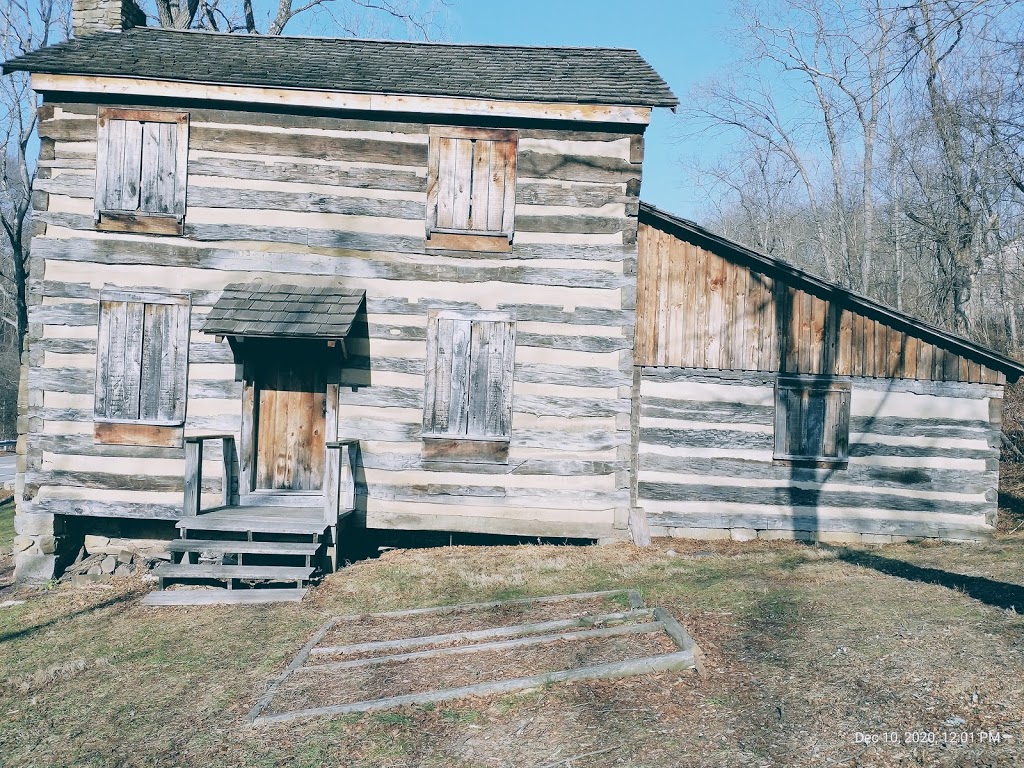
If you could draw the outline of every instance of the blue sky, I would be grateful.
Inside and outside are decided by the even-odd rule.
[[[729,3],[713,0],[694,2],[687,0],[635,0],[631,3],[614,0],[522,0],[499,2],[492,0],[459,0],[452,7],[451,41],[541,45],[589,45],[636,48],[651,63],[682,101],[691,85],[724,69],[732,55],[720,32],[729,25]],[[688,184],[682,159],[703,150],[699,142],[683,142],[679,137],[679,119],[666,109],[658,109],[647,132],[642,199],[679,215],[699,219],[702,211],[701,193]]]

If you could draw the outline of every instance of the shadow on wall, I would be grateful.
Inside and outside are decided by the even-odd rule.
[[[339,535],[342,560],[349,564],[362,560],[375,558],[392,549],[422,549],[458,546],[515,546],[527,544],[547,544],[559,546],[592,546],[596,540],[589,538],[518,536],[512,535],[390,528],[386,529],[372,529],[365,526],[369,496],[362,450],[357,443],[353,448],[354,502],[355,508],[353,519],[362,523],[350,526],[345,533]]]
[[[918,582],[937,585],[961,592],[974,599],[997,608],[1024,611],[1024,586],[990,579],[985,577],[969,576],[950,572],[934,568],[914,565],[900,560],[858,550],[843,549],[838,551],[839,560],[873,570],[887,575]]]
[[[843,308],[835,299],[826,299],[826,310],[817,360],[801,346],[809,342],[804,336],[815,329],[809,323],[809,317],[798,318],[794,298],[801,299],[784,283],[777,280],[761,294],[774,304],[776,369],[779,375],[806,375],[817,370],[816,381],[825,384],[850,380],[850,371],[839,371],[840,332]],[[820,510],[824,507],[822,486],[835,479],[841,482],[847,469],[840,466],[815,466],[813,462],[793,462],[789,465],[786,502],[792,512],[794,527],[814,533],[829,531],[822,527]],[[859,431],[871,430],[888,401],[896,379],[889,379],[890,384],[871,415],[863,417]],[[907,335],[901,334],[897,359],[887,361],[890,370],[898,371],[905,370]],[[927,473],[919,472],[906,478],[914,485],[929,484]],[[766,288],[765,276],[751,268],[750,279]],[[763,317],[768,307],[758,306],[756,316]],[[856,445],[851,441],[847,449],[851,454]],[[849,433],[854,434],[852,413]],[[735,322],[744,322],[740,317]]]

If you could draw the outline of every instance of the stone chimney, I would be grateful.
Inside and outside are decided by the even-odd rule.
[[[100,31],[121,31],[138,26],[145,26],[146,17],[143,11],[135,4],[134,0],[73,0],[72,7],[73,37],[80,37]]]

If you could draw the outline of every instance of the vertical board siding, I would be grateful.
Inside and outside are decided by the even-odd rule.
[[[323,447],[326,418],[326,390],[325,371],[306,359],[291,358],[281,355],[259,374],[258,438],[259,448],[256,465],[256,489],[318,490],[322,488],[325,459]]]
[[[639,228],[639,249],[636,340],[636,363],[651,366],[675,366],[725,370],[738,370],[1002,384],[1004,375],[890,327],[697,246],[658,227],[644,223]]]
[[[632,270],[640,164],[630,158],[629,134],[521,127],[509,155],[497,144],[475,157],[472,189],[473,210],[456,212],[455,193],[427,189],[429,125],[197,109],[189,111],[188,196],[184,238],[96,233],[93,217],[97,164],[95,105],[54,103],[39,132],[55,145],[54,159],[46,161],[36,187],[50,193],[51,207],[37,214],[40,230],[33,243],[30,325],[31,383],[39,392],[27,412],[26,511],[173,518],[181,508],[182,449],[99,445],[92,440],[93,398],[110,396],[94,387],[99,285],[192,294],[191,328],[185,430],[241,432],[243,385],[229,345],[198,332],[226,283],[255,280],[337,286],[367,291],[367,315],[345,345],[350,357],[328,412],[337,414],[337,437],[361,441],[359,512],[370,526],[592,537],[617,535],[616,516],[629,507],[630,385],[632,378]],[[477,469],[432,465],[421,458],[424,405],[452,386],[449,361],[427,358],[427,314],[445,310],[505,311],[516,316],[516,337],[492,333],[486,344],[467,329],[465,344],[487,350],[483,391],[484,415],[434,409],[434,424],[465,418],[489,435],[511,432],[508,466]],[[462,214],[496,232],[517,223],[512,253],[501,255],[426,251],[425,226],[430,193],[449,220]],[[143,455],[164,461],[160,475],[135,476],[134,467]],[[147,175],[142,194],[165,194],[165,188]],[[74,461],[89,467],[70,480],[63,472]],[[513,380],[511,411],[498,381]],[[166,139],[144,131],[144,143]],[[456,328],[447,328],[450,351]]]
[[[819,534],[845,534],[884,537],[926,537],[978,540],[992,533],[997,503],[999,426],[991,423],[987,406],[993,387],[935,384],[930,394],[912,393],[895,380],[886,387],[874,380],[854,379],[851,392],[833,393],[850,399],[848,465],[843,468],[801,468],[775,463],[775,388],[771,376],[734,379],[689,371],[646,368],[642,371],[638,455],[638,505],[645,509],[651,529],[669,535],[712,537],[740,528],[747,536],[810,538]]]

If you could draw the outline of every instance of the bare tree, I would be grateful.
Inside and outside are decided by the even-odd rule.
[[[1024,276],[1021,267],[1024,239],[1024,125],[1024,5],[1007,0],[912,0],[904,5],[884,5],[878,0],[766,0],[738,6],[743,55],[728,80],[708,82],[695,91],[688,117],[708,135],[731,137],[727,170],[716,158],[704,162],[703,176],[719,199],[709,210],[712,222],[787,258],[928,319],[997,346],[1020,350]],[[753,173],[770,156],[783,171],[769,175]]]
[[[741,141],[758,145],[758,152],[770,151],[786,161],[802,184],[809,219],[817,235],[818,260],[829,278],[866,291],[871,287],[874,234],[873,190],[879,121],[883,115],[885,87],[890,77],[888,57],[897,13],[875,0],[860,0],[852,3],[839,0],[780,0],[740,6],[738,18],[746,48],[743,77],[724,83],[713,83],[701,89],[687,117],[702,126],[727,127],[742,135]]]
[[[277,0],[268,4],[269,8],[265,10],[255,5],[253,0],[149,0],[141,4],[148,16],[155,17],[163,28],[189,29],[194,28],[228,32],[242,32],[253,34],[281,35],[296,17],[306,20],[306,30],[346,36],[413,37],[426,40],[438,38],[444,33],[448,0]]]
[[[14,327],[18,348],[27,328],[26,287],[28,260],[28,237],[27,224],[30,207],[30,193],[35,171],[28,157],[36,124],[36,98],[31,90],[28,76],[21,72],[0,78],[0,140],[3,146],[0,161],[0,224],[3,228],[5,259],[1,270],[0,291],[5,309],[10,308],[12,312],[4,312],[3,322]],[[0,56],[5,60],[67,37],[70,30],[70,0],[8,0],[7,4],[0,7]]]
[[[802,210],[800,201],[792,190],[794,174],[788,163],[780,158],[779,154],[755,142],[741,144],[734,152],[713,161],[699,164],[694,169],[696,183],[708,193],[709,209],[721,233],[769,254],[785,255],[806,254],[805,242],[815,236],[807,232],[806,223],[799,214]]]

